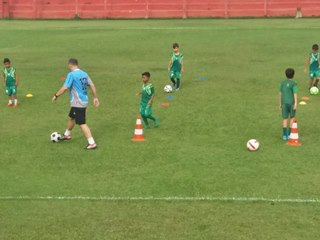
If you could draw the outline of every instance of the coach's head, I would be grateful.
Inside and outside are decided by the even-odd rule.
[[[74,58],[70,58],[72,59],[69,59],[68,64],[68,68],[72,71],[78,68],[78,60]]]

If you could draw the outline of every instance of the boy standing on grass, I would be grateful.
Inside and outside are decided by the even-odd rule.
[[[282,127],[283,125],[283,129],[282,140],[287,141],[290,135],[294,117],[295,117],[297,105],[297,98],[298,87],[295,81],[293,80],[295,72],[293,68],[288,68],[285,72],[287,79],[282,81],[279,88],[280,92],[279,94],[280,108],[282,111],[283,122]],[[288,120],[290,116],[290,127],[288,130]]]
[[[318,44],[314,44],[312,47],[312,49],[306,61],[306,63],[304,71],[306,73],[309,66],[309,74],[310,78],[309,85],[309,89],[314,86],[318,87],[319,77],[320,79],[319,68],[319,48]]]
[[[181,74],[182,73],[184,72],[184,65],[183,58],[183,54],[179,52],[179,45],[178,43],[174,43],[173,46],[173,52],[172,52],[168,67],[168,71],[170,72],[170,80],[172,81],[174,90],[179,91],[180,86]]]
[[[18,106],[17,93],[17,87],[19,83],[18,75],[17,74],[16,69],[12,66],[11,65],[11,61],[7,58],[5,58],[3,63],[4,63],[3,73],[3,77],[2,82],[3,80],[3,86],[4,86],[6,90],[6,94],[8,95],[8,105],[9,107],[13,106],[17,107]]]
[[[143,82],[142,91],[137,95],[141,95],[140,109],[140,113],[143,120],[147,128],[149,129],[150,127],[148,120],[149,119],[150,119],[155,122],[154,123],[154,127],[158,127],[158,120],[152,114],[152,105],[155,95],[154,87],[152,83],[150,81],[151,74],[149,72],[146,72],[142,73],[142,80]]]

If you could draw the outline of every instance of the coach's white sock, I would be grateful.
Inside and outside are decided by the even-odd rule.
[[[65,133],[64,134],[64,135],[69,136],[71,135],[71,130],[66,129]]]
[[[95,142],[93,138],[94,137],[91,137],[87,139],[89,144],[91,145],[96,143]]]

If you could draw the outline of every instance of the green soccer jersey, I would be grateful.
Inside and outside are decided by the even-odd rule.
[[[310,71],[318,71],[319,69],[319,53],[315,54],[312,51],[310,54],[310,63],[309,68],[310,66]]]
[[[15,75],[16,69],[13,67],[12,67],[8,69],[4,67],[3,70],[4,76],[5,74],[5,79],[6,87],[10,87],[15,86],[16,82]]]
[[[280,85],[279,89],[282,97],[282,104],[286,104],[293,105],[294,103],[294,94],[298,92],[298,87],[295,81],[293,80],[283,80]]]
[[[149,84],[143,84],[142,89],[141,101],[141,105],[147,105],[155,91],[154,92],[154,87],[152,83],[147,83]]]
[[[173,52],[171,56],[171,68],[170,70],[172,71],[181,72],[181,66],[183,59],[183,55],[184,54],[180,53],[177,55]]]

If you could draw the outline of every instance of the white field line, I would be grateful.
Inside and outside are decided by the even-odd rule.
[[[291,198],[275,198],[253,197],[209,197],[211,196],[203,197],[181,197],[177,196],[159,197],[155,197],[151,196],[147,197],[125,197],[103,196],[43,196],[0,196],[0,200],[62,200],[87,201],[110,201],[108,202],[117,201],[125,201],[130,202],[134,201],[138,202],[149,201],[165,201],[180,202],[184,201],[189,202],[201,202],[199,201],[208,202],[254,202],[277,203],[307,203],[320,204],[320,199],[314,198],[316,199]]]

